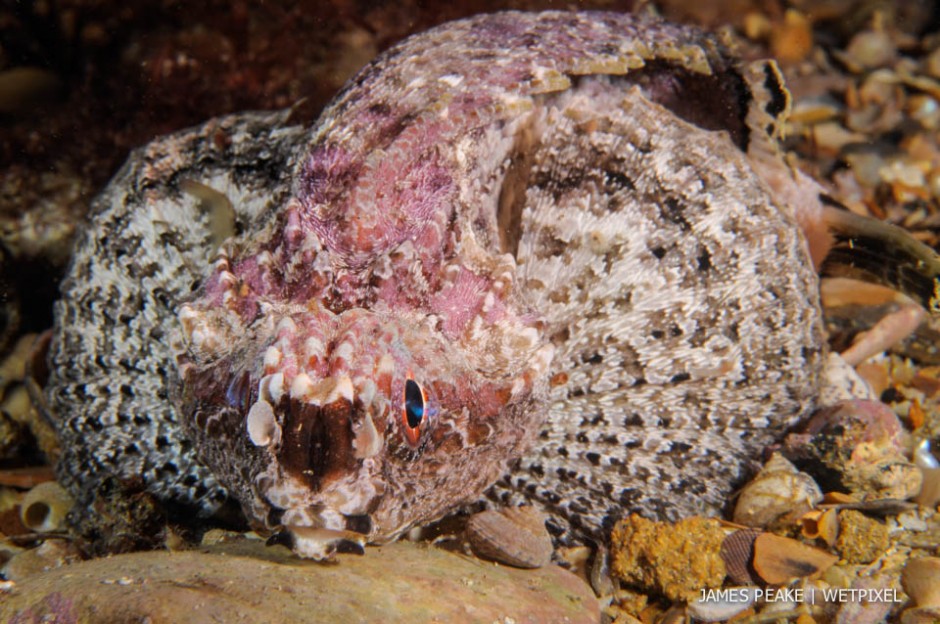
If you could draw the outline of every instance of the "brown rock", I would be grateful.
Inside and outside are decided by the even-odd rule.
[[[691,599],[699,595],[701,589],[720,587],[726,575],[726,567],[719,552],[726,534],[717,520],[694,517],[671,524],[650,521],[632,514],[615,526],[612,535],[613,573],[625,582],[662,595],[674,601]]]
[[[885,552],[889,545],[889,539],[888,530],[885,524],[869,517],[858,511],[852,510],[844,510],[839,513],[840,531],[837,543],[837,547],[844,560],[853,564],[867,564],[872,562]]]
[[[589,587],[572,574],[554,565],[533,572],[491,564],[438,549],[401,543],[368,549],[365,555],[340,557],[337,564],[328,565],[297,559],[280,547],[265,548],[260,542],[244,540],[198,551],[133,553],[79,563],[26,578],[0,603],[0,621],[147,621],[153,624],[184,622],[277,622],[281,623],[370,622],[418,624],[422,622],[575,622],[594,623],[600,620],[599,606]]]

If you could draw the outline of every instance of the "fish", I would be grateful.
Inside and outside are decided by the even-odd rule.
[[[869,226],[840,215],[816,184],[784,163],[775,147],[790,103],[781,73],[773,61],[741,62],[721,38],[691,27],[624,13],[548,11],[483,14],[438,26],[389,48],[354,76],[315,122],[295,118],[294,110],[234,114],[158,139],[135,151],[95,202],[57,301],[45,399],[63,446],[56,474],[79,501],[74,530],[101,542],[114,532],[116,502],[146,492],[178,518],[207,523],[233,503],[251,527],[313,560],[391,540],[484,498],[497,505],[536,505],[548,514],[547,528],[558,543],[603,538],[618,519],[631,512],[665,520],[722,513],[731,495],[759,465],[760,452],[816,407],[827,351],[819,298],[819,266],[828,254],[872,277],[890,279],[878,258],[832,252],[883,248],[884,235],[858,236]],[[935,264],[921,264],[921,274],[907,286],[935,306]],[[928,252],[901,245],[903,258]]]

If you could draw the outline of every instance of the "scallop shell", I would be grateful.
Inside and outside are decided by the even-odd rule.
[[[547,565],[550,561],[553,550],[550,536],[545,528],[545,516],[532,506],[525,507],[507,508],[499,511],[487,510],[474,515],[468,523],[467,532],[469,541],[474,552],[479,556],[513,566],[523,568],[536,568]]]
[[[736,531],[723,540],[720,550],[720,555],[725,564],[728,574],[735,583],[743,584],[754,583],[758,581],[759,577],[753,569],[754,542],[761,533],[761,531],[750,529]]]

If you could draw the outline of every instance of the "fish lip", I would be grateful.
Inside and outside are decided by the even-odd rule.
[[[348,554],[365,555],[366,538],[360,534],[349,531],[307,527],[303,526],[286,526],[271,535],[265,542],[266,546],[283,545],[301,557],[322,561],[331,559],[336,554]]]

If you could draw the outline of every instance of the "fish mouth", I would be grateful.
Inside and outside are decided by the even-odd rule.
[[[302,525],[286,525],[271,535],[266,542],[267,546],[278,545],[285,546],[301,557],[317,560],[330,560],[337,554],[352,554],[363,555],[373,527],[372,517],[365,514],[343,514],[346,529],[335,529]]]
[[[352,426],[353,404],[345,398],[340,398],[330,403],[321,405],[294,400],[288,401],[284,419],[281,448],[278,453],[278,462],[285,473],[303,483],[314,492],[323,492],[329,484],[356,470],[359,462],[355,456],[354,437]]]
[[[280,477],[275,481],[285,488],[278,494],[270,490],[263,495],[274,508],[281,507],[280,512],[270,517],[268,525],[277,530],[275,543],[290,545],[304,556],[319,558],[337,552],[355,552],[360,545],[372,540],[378,528],[372,514],[382,497],[383,488],[369,476],[369,467],[375,460],[357,455],[354,427],[357,405],[344,395],[324,404],[291,398],[281,401],[283,423],[277,453],[277,464]]]

